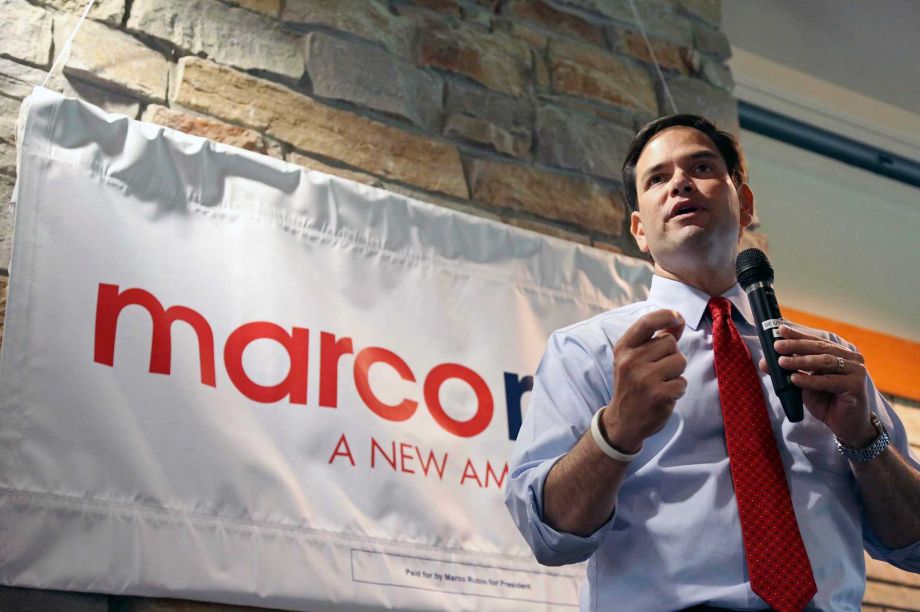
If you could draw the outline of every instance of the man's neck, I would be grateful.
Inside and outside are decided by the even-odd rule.
[[[707,270],[699,268],[677,272],[666,270],[656,261],[654,265],[656,274],[665,278],[678,281],[696,288],[713,297],[721,296],[733,286],[737,281],[734,269]]]

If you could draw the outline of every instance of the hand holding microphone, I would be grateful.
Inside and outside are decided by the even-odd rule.
[[[874,436],[875,429],[869,419],[867,393],[867,374],[862,355],[856,351],[827,339],[794,330],[784,325],[772,285],[774,274],[766,255],[758,249],[748,249],[737,255],[736,268],[739,283],[748,295],[764,354],[764,359],[776,393],[790,422],[802,421],[803,415],[803,393],[810,412],[829,427],[838,439],[857,447]]]
[[[779,329],[783,322],[773,288],[774,272],[765,254],[760,249],[752,248],[741,252],[736,258],[736,270],[739,283],[747,294],[754,316],[765,359],[773,385],[774,391],[780,400],[786,415],[790,422],[800,422],[803,418],[802,390],[793,383],[791,378],[793,371],[782,368],[779,364],[779,355],[774,346],[775,342],[782,339]]]

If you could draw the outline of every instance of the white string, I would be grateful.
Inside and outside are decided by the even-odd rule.
[[[84,21],[93,5],[96,0],[89,0],[82,14],[76,24],[76,25],[67,38],[52,66],[42,83],[41,87],[45,87],[58,65],[69,51],[74,38]]]
[[[653,61],[657,74],[662,85],[673,112],[675,114],[679,112],[675,101],[668,86],[660,67],[649,40],[635,4],[633,0],[629,0],[629,4],[642,36],[649,53]]]

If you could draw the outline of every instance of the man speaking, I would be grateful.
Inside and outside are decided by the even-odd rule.
[[[516,444],[505,504],[540,563],[558,565],[589,560],[582,610],[669,611],[691,609],[859,610],[865,587],[864,547],[872,556],[911,571],[920,571],[920,465],[908,455],[905,428],[874,386],[855,347],[826,332],[783,325],[776,346],[781,367],[793,371],[792,382],[803,390],[805,417],[798,423],[789,422],[770,384],[749,303],[736,280],[735,263],[741,231],[751,222],[755,205],[740,147],[734,138],[700,117],[676,114],[647,124],[634,139],[622,170],[634,239],[654,260],[655,275],[647,300],[601,314],[551,334],[538,371],[528,410]]]

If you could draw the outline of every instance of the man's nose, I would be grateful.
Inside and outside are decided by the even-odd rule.
[[[670,192],[672,196],[676,196],[682,193],[689,193],[693,191],[693,183],[689,179],[689,177],[682,172],[679,171],[674,173],[672,179]]]

